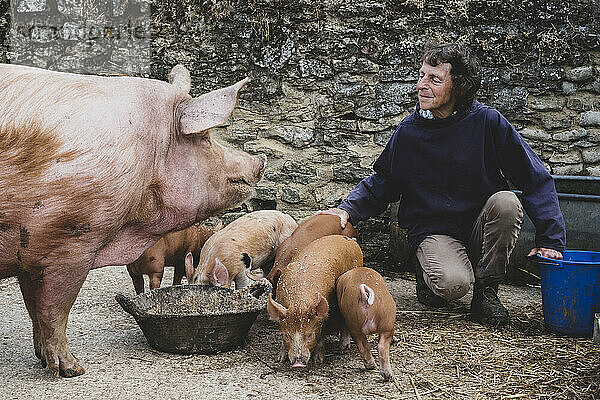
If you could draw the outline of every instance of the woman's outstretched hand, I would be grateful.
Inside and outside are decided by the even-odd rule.
[[[558,251],[553,249],[541,248],[534,248],[529,252],[528,256],[534,256],[538,254],[543,257],[554,259],[562,260],[563,258],[562,253]]]

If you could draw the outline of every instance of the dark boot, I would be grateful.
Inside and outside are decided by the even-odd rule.
[[[417,298],[419,302],[427,306],[435,308],[440,308],[444,307],[448,305],[447,301],[441,297],[435,294],[427,284],[424,279],[422,269],[418,260],[416,260],[415,265],[416,287]]]
[[[498,284],[486,286],[484,286],[477,283],[474,286],[473,299],[472,297],[471,308],[472,318],[476,321],[486,325],[497,326],[506,325],[509,320],[509,315],[507,310],[501,303],[497,295],[498,288]]]

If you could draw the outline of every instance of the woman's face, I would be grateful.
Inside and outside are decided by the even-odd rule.
[[[422,110],[429,110],[437,118],[444,118],[450,116],[454,110],[456,99],[452,93],[452,78],[450,73],[451,67],[451,63],[441,63],[436,66],[432,66],[424,62],[419,71],[419,78],[416,87],[418,93],[419,105]]]

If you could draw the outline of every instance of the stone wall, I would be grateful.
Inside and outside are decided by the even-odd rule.
[[[252,77],[228,126],[215,132],[221,140],[252,153],[266,153],[270,161],[264,179],[246,209],[278,208],[300,219],[319,209],[337,205],[359,180],[371,173],[371,166],[399,122],[412,111],[417,100],[414,91],[421,50],[427,40],[468,43],[480,57],[484,70],[479,100],[499,109],[514,125],[554,174],[600,175],[600,7],[597,0],[564,1],[480,0],[453,0],[430,2],[419,0],[389,1],[358,0],[354,1],[212,0],[155,0],[151,5],[151,60],[137,75],[165,79],[170,68],[180,62],[192,72],[193,95],[230,84],[246,76]],[[388,253],[378,250],[388,245],[388,213],[359,225],[368,260],[384,261]],[[51,68],[104,73],[132,73],[117,62],[113,71],[77,64],[91,49],[81,45],[72,65],[43,63],[48,55],[41,52],[36,62]],[[1,58],[6,61],[31,63],[3,41]],[[57,4],[87,3],[82,0],[58,0]],[[7,13],[0,21],[0,31],[7,28]],[[123,42],[121,53],[125,55],[132,44]],[[8,12],[7,1],[1,1],[0,12]],[[29,0],[43,9],[46,0]],[[113,0],[113,4],[129,4],[127,0]]]
[[[3,46],[9,51],[3,51],[3,58],[11,63],[35,66],[48,69],[79,73],[110,74],[123,74],[139,76],[149,76],[151,60],[151,28],[150,23],[152,19],[150,3],[146,0],[13,0],[9,2],[2,1],[2,9],[8,9],[0,23],[0,30],[7,29]]]

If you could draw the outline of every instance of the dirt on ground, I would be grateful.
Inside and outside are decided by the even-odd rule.
[[[134,296],[133,287],[125,267],[103,267],[90,273],[71,312],[67,333],[70,348],[86,369],[86,373],[80,377],[55,379],[33,354],[31,323],[15,279],[0,280],[0,300],[3,311],[0,317],[0,399],[264,399],[547,399],[600,399],[600,346],[588,338],[561,337],[544,330],[540,288],[502,285],[500,296],[511,314],[511,325],[501,328],[486,327],[469,320],[470,295],[442,310],[432,310],[417,303],[412,276],[386,276],[387,284],[397,304],[395,341],[391,349],[392,368],[397,381],[384,383],[378,371],[366,371],[354,343],[350,352],[340,353],[338,339],[332,336],[326,339],[326,358],[324,363],[298,371],[276,361],[282,340],[277,325],[269,320],[265,311],[261,312],[249,333],[247,342],[242,348],[215,355],[178,355],[159,352],[150,347],[133,317],[125,312],[114,299],[117,293]],[[168,273],[162,286],[171,282]],[[375,338],[371,339],[375,353]]]

